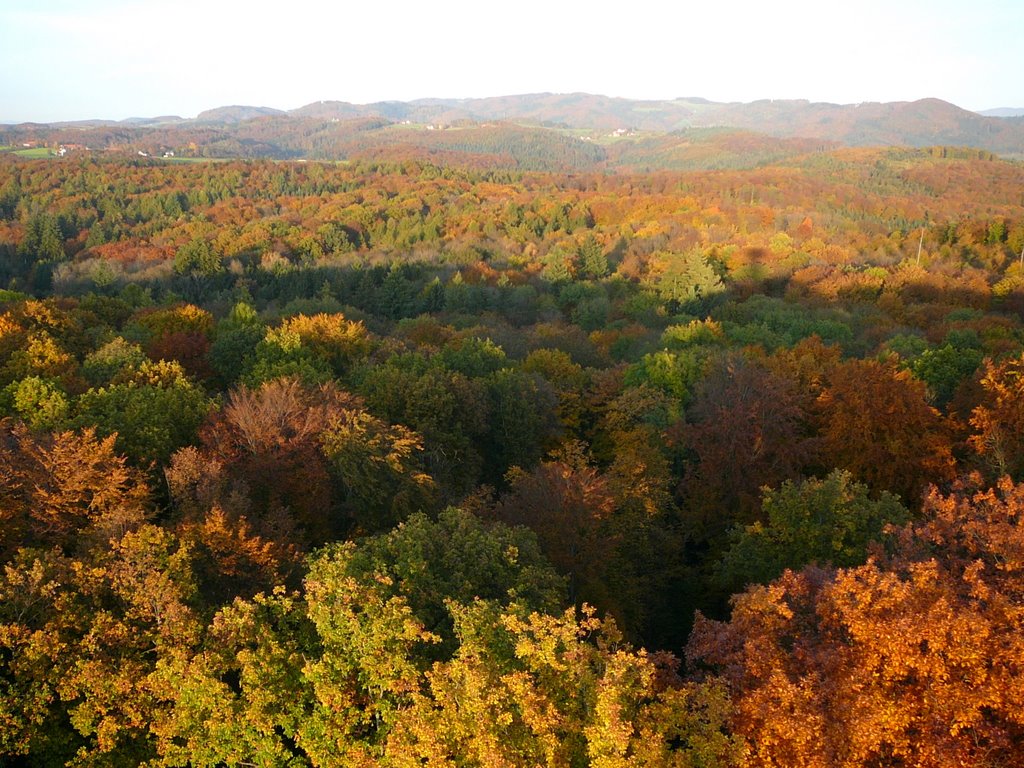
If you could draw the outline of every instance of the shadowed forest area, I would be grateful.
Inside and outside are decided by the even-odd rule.
[[[570,767],[681,766],[1015,766],[1024,750],[1024,165],[971,149],[808,148],[794,142],[753,169],[643,172],[540,172],[520,157],[515,169],[428,155],[333,163],[256,160],[190,163],[82,154],[39,160],[0,154],[0,633],[0,756],[9,765]]]

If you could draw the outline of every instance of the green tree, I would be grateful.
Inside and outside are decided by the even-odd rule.
[[[10,413],[14,413],[34,430],[54,430],[59,428],[66,422],[70,409],[67,394],[57,382],[35,376],[31,376],[10,384],[0,394],[0,401]]]
[[[147,356],[139,345],[128,342],[122,336],[118,336],[85,357],[81,370],[84,380],[93,387],[106,386],[116,379],[125,380],[137,373],[148,360]]]
[[[208,240],[200,237],[196,237],[177,249],[174,260],[174,271],[184,276],[188,274],[204,276],[212,275],[224,271],[219,257]]]
[[[153,461],[165,466],[174,451],[195,440],[196,432],[212,405],[206,394],[187,377],[178,363],[144,363],[136,374],[118,383],[85,392],[78,400],[73,425],[84,427],[95,426],[101,435],[116,435],[118,449],[136,462],[144,464]]]
[[[478,598],[502,605],[516,604],[539,612],[556,612],[564,603],[565,584],[545,559],[532,532],[525,528],[486,523],[471,513],[448,507],[435,521],[418,512],[389,532],[364,539],[345,559],[347,573],[360,581],[378,584],[392,594],[404,597],[420,624],[444,641],[440,649],[452,654],[456,641],[448,605],[452,601],[468,605]]]
[[[848,567],[860,565],[867,559],[869,544],[881,541],[887,525],[902,525],[909,521],[911,515],[895,496],[885,492],[872,499],[868,486],[855,482],[848,471],[835,470],[822,480],[812,478],[799,481],[786,481],[776,490],[766,489],[762,503],[764,521],[734,529],[729,548],[718,564],[720,578],[736,593],[752,583],[768,584],[787,569],[798,570],[811,562],[823,566]]]
[[[435,484],[422,465],[422,438],[401,425],[389,425],[363,410],[341,410],[332,416],[320,438],[322,449],[329,460],[332,472],[340,488],[342,510],[349,518],[355,530],[360,533],[374,532],[389,528],[415,512],[432,509],[435,504]]]
[[[225,317],[218,322],[213,331],[213,338],[208,355],[211,366],[223,384],[231,384],[238,380],[252,363],[256,347],[267,333],[267,329],[260,320],[256,311],[249,303],[237,302]]]
[[[608,260],[601,245],[591,233],[577,248],[576,257],[576,267],[577,275],[583,279],[599,279],[607,275],[609,270]]]
[[[952,345],[948,343],[940,347],[926,349],[911,363],[910,368],[914,375],[928,385],[932,403],[941,408],[946,406],[953,397],[960,384],[973,375],[983,362],[984,354],[980,349]]]
[[[498,484],[509,468],[516,466],[526,469],[534,466],[549,448],[557,430],[557,397],[547,383],[540,377],[509,369],[504,369],[491,374],[486,380],[490,418],[489,431],[486,438],[485,457],[486,480]]]
[[[674,672],[671,656],[654,657],[623,644],[613,624],[600,622],[586,606],[579,621],[573,609],[561,615],[503,613],[490,603],[451,606],[461,644],[452,661],[436,665],[427,675],[429,687],[411,697],[411,706],[395,724],[387,741],[384,764],[401,768],[423,765],[481,765],[526,768],[539,765],[558,766],[587,765],[603,768],[694,768],[732,765],[742,756],[742,745],[723,731],[729,708],[724,687],[715,682],[681,685],[665,684]]]
[[[703,309],[726,290],[722,279],[701,250],[692,250],[685,253],[660,252],[651,258],[655,266],[652,271],[651,284],[658,295],[672,307],[689,311]]]
[[[65,260],[64,238],[62,234],[56,217],[48,213],[38,213],[31,216],[26,223],[25,235],[19,247],[19,254],[33,262],[40,262],[54,264]]]

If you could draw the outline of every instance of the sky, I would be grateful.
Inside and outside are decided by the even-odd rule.
[[[490,0],[274,0],[0,0],[0,122],[167,116],[193,117],[204,109],[237,104],[293,109],[321,99],[364,103],[432,97],[463,98],[546,92],[584,92],[642,100],[697,96],[719,101],[798,98],[837,103],[914,100],[933,96],[972,110],[1024,106],[1024,0],[718,0],[698,4],[684,0],[515,0],[503,3]]]

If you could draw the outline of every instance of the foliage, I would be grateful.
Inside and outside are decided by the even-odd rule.
[[[927,394],[923,383],[913,378],[909,372],[898,370],[892,365],[870,360],[850,360],[833,369],[816,403],[821,424],[824,464],[849,470],[854,477],[876,490],[888,490],[898,493],[910,506],[915,506],[927,483],[952,479],[953,467],[950,442],[938,411],[927,404]]]
[[[883,492],[877,500],[870,498],[868,488],[854,481],[848,471],[835,470],[822,480],[810,478],[798,482],[786,481],[777,490],[765,489],[762,505],[765,520],[734,529],[731,544],[720,563],[721,576],[736,592],[752,583],[767,584],[782,575],[785,570],[798,570],[811,563],[823,566],[848,567],[860,565],[867,559],[870,544],[881,541],[887,525],[903,525],[909,520],[909,513],[893,495]]]
[[[910,766],[1014,763],[1024,731],[1016,669],[1021,653],[1021,519],[1022,489],[1006,480],[996,489],[974,492],[963,489],[945,497],[933,491],[926,500],[923,521],[902,528],[893,554],[857,567],[827,571],[813,567],[786,573],[771,585],[752,587],[735,599],[731,622],[719,623],[700,618],[687,654],[722,670],[728,681],[735,708],[731,727],[748,738],[751,765],[856,765],[895,761]]]
[[[1024,400],[1021,395],[1024,384],[1024,358],[1012,358],[999,363],[989,360],[985,361],[981,380],[983,399],[972,413],[971,422],[976,431],[970,439],[971,446],[989,465],[996,475],[1008,474],[1016,480],[1024,476],[1024,445],[1022,441],[1024,421]]]
[[[74,423],[82,427],[94,425],[102,435],[115,435],[118,448],[136,462],[143,464],[153,461],[165,464],[173,452],[193,440],[197,429],[211,407],[211,403],[203,391],[188,379],[180,365],[173,363],[147,363],[125,380],[97,389],[90,389],[79,398]]]
[[[174,162],[77,150],[63,160],[0,156],[0,745],[0,762],[31,765],[722,765],[1013,765],[1020,743],[1017,509],[1023,458],[1020,379],[1024,333],[1022,166],[966,150],[843,149],[716,131],[591,143],[538,128],[453,126],[439,130],[294,116],[307,133],[277,147],[272,120],[247,120],[175,153],[308,154],[310,162]],[[76,127],[77,140],[130,143],[147,130],[172,147],[176,128]],[[660,650],[683,648],[697,608],[724,619],[730,591],[751,583],[726,624],[700,619],[685,669]],[[620,170],[666,157],[674,168],[716,164],[716,173]],[[345,164],[311,161],[351,151]]]

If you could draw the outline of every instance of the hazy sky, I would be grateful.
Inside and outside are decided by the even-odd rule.
[[[1024,107],[1024,0],[717,0],[698,4],[679,0],[513,0],[509,2],[446,0],[290,0],[231,2],[216,0],[0,0],[0,121],[84,119],[176,114],[187,118],[216,105],[245,104],[291,109],[323,98],[361,103],[381,100],[583,91],[612,96],[657,99],[699,95],[719,102],[793,97],[844,103],[941,98],[966,108]]]

